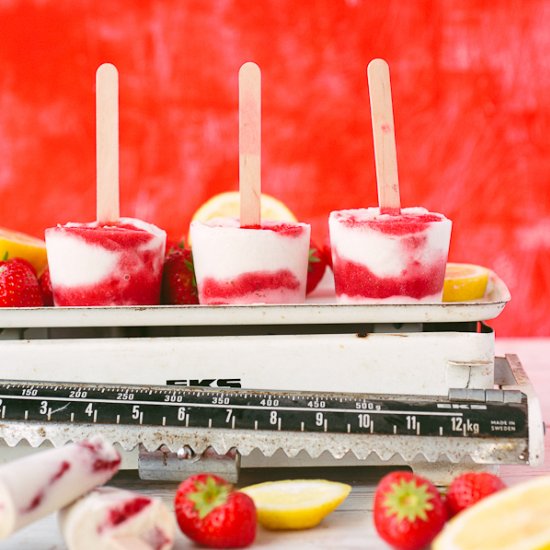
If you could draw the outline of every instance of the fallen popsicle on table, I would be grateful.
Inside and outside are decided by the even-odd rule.
[[[60,511],[59,516],[60,527],[68,550],[168,550],[173,547],[176,528],[175,518],[159,498],[145,496],[135,492],[109,487],[100,487]]]
[[[302,223],[267,221],[261,219],[261,79],[259,67],[253,63],[244,63],[239,72],[239,167],[240,219],[222,218],[204,222],[195,221],[191,223],[190,234],[193,245],[193,257],[200,304],[214,304],[295,303],[303,302],[305,298],[310,236],[310,225]]]
[[[0,539],[6,538],[19,529],[60,509],[94,488],[105,483],[118,471],[120,464],[120,456],[113,446],[99,437],[91,439],[25,457],[6,464],[0,467]]]
[[[54,303],[58,306],[89,306],[154,305],[160,302],[162,271],[166,242],[166,233],[155,225],[133,218],[120,218],[119,211],[118,113],[118,72],[112,64],[103,64],[98,68],[96,80],[97,168],[97,221],[89,223],[66,223],[46,230],[45,237]]]
[[[334,211],[328,216],[336,294],[340,301],[361,303],[378,302],[408,303],[441,301],[452,223],[442,214],[430,212],[424,208],[401,208],[399,190],[393,114],[388,64],[380,59],[375,59],[368,65],[368,76],[370,93],[379,207]]]

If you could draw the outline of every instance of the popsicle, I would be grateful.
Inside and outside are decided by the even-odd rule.
[[[452,223],[442,214],[428,212],[425,208],[403,208],[400,215],[380,214],[380,208],[343,210],[330,213],[329,222],[336,295],[340,301],[349,303],[390,302],[398,303],[437,302],[441,300]]]
[[[297,303],[304,302],[307,276],[307,266],[310,237],[310,226],[302,223],[282,223],[263,221],[260,229],[240,227],[237,219],[224,218],[205,223],[193,222],[191,226],[195,272],[200,303],[213,305],[226,304],[252,304]]]
[[[118,72],[111,63],[99,66],[96,77],[97,171],[97,221],[88,223],[69,223],[46,229],[45,237],[53,297],[56,306],[91,306],[154,305],[159,303],[162,278],[162,269],[166,243],[166,233],[154,225],[135,218],[120,218],[119,211],[118,138]]]
[[[341,302],[360,303],[381,302],[408,303],[441,301],[452,223],[442,214],[419,207],[401,209],[399,189],[392,103],[388,64],[380,58],[369,63],[368,72],[375,154],[379,207],[353,209],[330,212],[329,225],[336,295]]]
[[[191,224],[190,232],[199,299],[200,304],[251,304],[296,303],[303,302],[305,298],[310,237],[310,225],[303,223],[286,223],[261,219],[261,78],[259,66],[251,62],[243,64],[239,72],[239,171],[240,219],[222,218],[203,223],[196,221]]]
[[[4,465],[0,466],[0,539],[5,538],[17,530],[65,506],[92,489],[108,481],[118,470],[120,463],[120,456],[113,446],[99,436],[76,443],[27,456]]]
[[[60,527],[68,550],[167,550],[173,547],[176,529],[175,519],[167,507],[160,499],[125,490],[109,487],[99,487],[59,512]]]
[[[108,223],[93,222],[89,223],[72,223],[47,229],[45,233],[53,297],[56,306],[91,306],[154,305],[159,303],[162,278],[162,270],[166,239],[166,233],[154,225],[132,218],[119,218],[116,222]]]

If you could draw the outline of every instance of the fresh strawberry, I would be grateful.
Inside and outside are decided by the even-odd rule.
[[[163,304],[173,304],[177,305],[194,304],[198,304],[198,296],[191,250],[184,247],[183,243],[175,247],[171,247],[165,259],[163,271],[162,292],[161,300]]]
[[[446,496],[447,509],[451,517],[468,508],[482,499],[506,487],[506,485],[500,477],[488,472],[467,472],[455,478],[451,483],[448,488]]]
[[[211,474],[198,474],[190,477],[181,483],[177,490],[175,498],[175,514],[180,528],[184,534],[199,544],[214,548],[240,548],[250,545],[254,541],[256,533],[257,515],[255,505],[252,499],[244,493],[236,490],[221,477]]]
[[[23,259],[19,258],[5,259],[0,262],[0,307],[39,307],[43,305],[42,297],[39,284],[34,269],[30,263]]]
[[[38,280],[40,287],[44,306],[54,306],[53,298],[53,294],[52,290],[51,283],[50,273],[47,267]]]
[[[308,270],[307,277],[306,294],[310,294],[317,287],[323,276],[326,268],[326,261],[322,251],[315,243],[311,242],[309,252]]]
[[[185,242],[183,238],[181,238],[177,240],[170,237],[167,237],[166,244],[166,256],[170,254],[170,252],[174,249],[180,248],[184,248],[184,242]]]
[[[426,479],[407,471],[396,471],[385,476],[380,482],[376,490],[374,501],[374,524],[379,534],[388,544],[400,550],[419,550],[427,546],[442,529],[447,519],[447,511],[442,498],[435,486]]]
[[[324,257],[327,264],[330,269],[333,269],[332,258],[332,251],[330,241],[327,240],[323,246],[322,252]]]

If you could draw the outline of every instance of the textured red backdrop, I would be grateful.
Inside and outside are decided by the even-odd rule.
[[[392,73],[402,200],[405,206],[421,205],[444,213],[454,221],[450,259],[483,264],[496,270],[512,290],[513,300],[494,324],[499,335],[549,335],[548,294],[550,287],[550,197],[546,192],[550,174],[550,7],[547,0],[411,0],[323,0],[299,2],[292,0],[186,0],[155,0],[104,2],[89,0],[0,1],[0,225],[42,236],[44,228],[59,222],[92,220],[95,213],[94,191],[95,179],[94,72],[100,63],[111,60],[120,70],[121,213],[140,217],[164,227],[173,238],[186,233],[190,217],[203,200],[220,191],[237,189],[237,70],[244,61],[254,60],[261,66],[263,79],[263,190],[284,200],[302,220],[311,222],[318,240],[327,234],[327,213],[333,209],[373,205],[376,200],[372,146],[365,66],[373,56],[388,59]]]

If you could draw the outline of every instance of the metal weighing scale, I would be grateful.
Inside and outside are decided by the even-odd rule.
[[[301,305],[116,307],[0,309],[0,440],[0,461],[9,460],[43,445],[61,445],[99,432],[121,448],[124,468],[137,468],[142,479],[179,479],[198,471],[211,471],[235,480],[241,467],[407,465],[441,483],[460,471],[509,464],[540,465],[543,460],[543,424],[539,402],[517,356],[494,357],[494,332],[483,322],[497,317],[511,297],[505,285],[493,272],[485,299],[471,303],[419,304],[343,305],[321,294]]]

